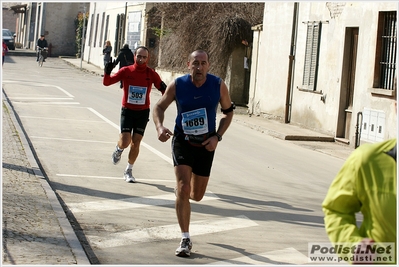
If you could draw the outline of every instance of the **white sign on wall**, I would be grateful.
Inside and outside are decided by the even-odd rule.
[[[135,44],[140,44],[141,24],[142,11],[136,11],[134,12],[129,12],[128,18],[128,22],[127,43],[129,44],[129,48],[131,49],[135,49]]]

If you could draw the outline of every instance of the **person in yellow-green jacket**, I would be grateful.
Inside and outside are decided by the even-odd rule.
[[[344,243],[348,246],[364,246],[382,243],[394,243],[393,254],[393,262],[384,262],[387,263],[396,263],[396,244],[397,236],[396,232],[397,224],[397,178],[396,145],[397,141],[396,138],[381,142],[372,144],[362,144],[350,155],[333,181],[322,204],[324,215],[325,229],[332,244]],[[363,219],[360,227],[357,226],[355,214],[359,212],[363,213]],[[363,260],[359,261],[360,257],[347,257],[348,261],[352,263],[368,263]],[[369,263],[379,263],[375,258],[376,254],[373,254],[374,259],[370,258]],[[356,251],[350,255],[351,256],[356,256]],[[341,254],[340,256],[349,256]]]

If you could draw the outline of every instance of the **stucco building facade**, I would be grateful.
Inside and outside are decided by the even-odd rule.
[[[110,41],[113,49],[110,55],[114,58],[118,56],[119,51],[126,42],[130,49],[134,51],[136,47],[143,45],[149,47],[151,51],[153,47],[147,35],[147,17],[146,12],[152,7],[152,3],[140,2],[112,2],[91,2],[90,7],[89,16],[86,34],[83,58],[85,61],[104,68],[102,51],[106,40]],[[150,66],[154,68],[157,66],[151,60]]]
[[[253,26],[254,34],[250,86],[248,109],[250,114],[268,116],[332,135],[339,141],[349,144],[380,141],[397,136],[397,117],[395,108],[396,92],[394,85],[396,74],[396,59],[397,55],[396,36],[396,18],[397,2],[273,2],[265,4],[263,25]]]

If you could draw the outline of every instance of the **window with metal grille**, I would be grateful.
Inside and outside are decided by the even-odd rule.
[[[373,87],[381,89],[394,90],[394,81],[396,73],[397,42],[397,11],[390,11],[388,12],[380,12],[379,15],[377,35],[376,56],[374,76],[374,82]]]
[[[302,86],[303,89],[312,90],[316,90],[317,78],[318,65],[319,57],[319,50],[320,42],[321,28],[322,22],[307,22],[307,28],[306,47],[304,65],[304,70]]]

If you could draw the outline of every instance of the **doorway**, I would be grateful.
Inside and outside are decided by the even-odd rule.
[[[357,52],[358,40],[358,36],[359,28],[348,27],[350,28],[346,28],[345,37],[343,60],[342,72],[341,81],[340,98],[338,116],[337,131],[336,138],[341,141],[348,144],[350,143],[351,129],[354,127],[351,127],[353,116],[353,112],[354,92]]]

